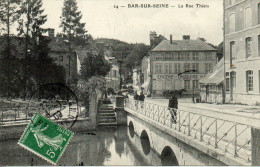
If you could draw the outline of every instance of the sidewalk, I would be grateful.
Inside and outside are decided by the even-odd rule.
[[[192,101],[189,97],[185,99],[179,99],[179,106],[178,104],[179,110],[181,110],[191,112],[204,115],[211,117],[222,119],[233,122],[236,122],[256,127],[260,127],[260,107],[258,106],[239,105],[235,104],[223,104],[217,105],[219,104],[198,103],[192,103]],[[156,104],[163,106],[168,106],[168,99],[154,99],[145,97],[145,102]]]

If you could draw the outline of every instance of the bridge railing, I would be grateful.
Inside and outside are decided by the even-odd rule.
[[[208,115],[199,114],[191,111],[187,111],[179,110],[156,104],[145,102],[138,101],[131,99],[127,99],[125,104],[125,108],[142,115],[174,130],[184,134],[192,137],[200,142],[205,142],[206,144],[211,145],[217,149],[219,149],[226,153],[230,153],[236,157],[238,156],[250,162],[252,159],[251,150],[251,127],[247,125],[230,121],[224,119],[218,119]]]

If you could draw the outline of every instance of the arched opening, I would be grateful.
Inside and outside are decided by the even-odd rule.
[[[150,151],[150,143],[148,135],[146,131],[144,129],[141,134],[141,138],[140,136],[141,140],[141,143],[143,151],[145,154],[146,155],[148,155]]]
[[[163,150],[161,154],[161,162],[163,166],[179,166],[178,161],[172,149],[168,146],[166,146]]]
[[[129,123],[129,132],[131,137],[133,138],[134,136],[134,126],[131,120]]]

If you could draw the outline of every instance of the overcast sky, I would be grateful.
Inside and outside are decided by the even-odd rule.
[[[196,39],[198,36],[203,37],[209,42],[218,45],[223,39],[223,34],[222,30],[223,24],[223,4],[222,0],[146,0],[77,0],[79,9],[83,15],[82,22],[86,22],[86,28],[91,35],[95,38],[99,38],[104,37],[117,39],[128,42],[134,43],[136,42],[149,44],[149,31],[155,31],[169,39],[170,34],[172,34],[174,39],[181,39],[182,35],[186,34],[191,36],[192,39]],[[61,11],[63,4],[63,0],[43,0],[43,4],[45,9],[45,14],[48,14],[48,20],[44,26],[50,28],[55,28],[56,33],[62,30],[59,28]],[[176,6],[167,9],[163,8],[155,9],[128,8],[129,3],[133,4],[137,3],[138,4],[169,4],[169,6]],[[202,4],[209,5],[209,8],[178,8],[179,3],[180,4],[184,5],[187,4]],[[114,8],[114,5],[118,5],[119,9]],[[125,8],[121,8],[120,6],[126,6]]]

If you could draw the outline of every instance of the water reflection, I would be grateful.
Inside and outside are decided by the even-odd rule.
[[[129,142],[130,135],[128,131],[127,127],[119,127],[117,128],[101,128],[94,132],[97,135],[91,135],[94,133],[79,133],[75,134],[68,146],[63,155],[59,161],[58,165],[120,165],[156,165],[139,156],[145,156],[140,153],[140,146],[137,150],[136,143]],[[52,165],[30,152],[22,148],[17,144],[18,140],[11,140],[4,142],[0,142],[0,165],[22,165],[26,166],[31,165]],[[135,134],[134,138],[137,143],[137,145],[141,145],[140,137],[139,139]]]

